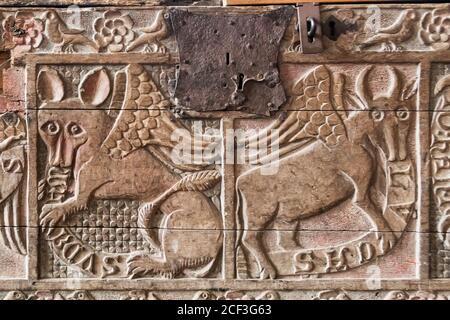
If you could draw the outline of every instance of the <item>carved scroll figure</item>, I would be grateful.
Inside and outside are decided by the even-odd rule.
[[[418,16],[415,11],[411,9],[408,9],[403,12],[393,24],[387,27],[376,30],[375,34],[369,37],[360,43],[360,48],[362,49],[370,47],[377,45],[381,45],[383,50],[388,51],[396,51],[400,49],[399,45],[413,37],[417,33],[416,23]]]
[[[303,266],[299,269],[303,273],[314,273],[342,271],[389,251],[396,243],[407,222],[411,204],[403,198],[397,209],[390,208],[390,195],[386,190],[396,183],[402,185],[399,189],[415,190],[410,185],[412,172],[410,156],[407,149],[407,140],[410,123],[410,113],[414,85],[403,87],[402,76],[398,70],[390,66],[385,69],[390,86],[385,92],[371,92],[368,85],[368,77],[375,69],[371,66],[365,67],[358,76],[356,86],[357,97],[350,100],[350,95],[343,95],[344,78],[342,74],[335,74],[332,80],[329,69],[319,65],[294,85],[294,96],[287,109],[292,110],[286,118],[277,120],[267,128],[278,131],[279,139],[272,135],[266,140],[276,142],[280,146],[277,175],[262,175],[260,169],[268,164],[258,165],[239,176],[236,183],[240,206],[239,211],[243,230],[241,242],[248,256],[253,256],[259,265],[261,278],[275,278],[277,274],[274,258],[270,259],[262,239],[267,228],[278,230],[278,245],[282,250],[297,253],[294,257]],[[335,256],[327,257],[329,251],[302,251],[296,236],[299,222],[304,219],[321,214],[345,201],[351,201],[356,208],[365,213],[373,225],[374,242],[380,246],[361,242],[356,247],[352,245],[337,247],[335,255],[343,258],[340,264],[334,265]],[[389,172],[383,185],[387,200],[385,208],[378,208],[368,192],[380,167]],[[362,247],[367,252],[357,261],[348,264],[349,254],[359,255],[355,250]],[[324,267],[316,270],[314,259],[319,253],[324,255]],[[248,139],[247,144],[255,143],[265,136],[255,136]],[[356,106],[356,110],[348,110],[346,106],[349,100]],[[395,167],[398,177],[392,173]],[[408,214],[402,216],[404,209]]]
[[[157,13],[157,14],[154,22],[149,26],[144,28],[138,29],[143,33],[139,37],[129,44],[125,51],[130,51],[135,49],[141,46],[145,46],[145,50],[149,52],[158,52],[165,53],[167,49],[160,41],[167,37],[168,33],[168,29],[164,19],[164,11],[162,10]]]
[[[447,122],[450,115],[450,76],[448,75],[441,78],[436,84],[434,89],[434,93],[438,98],[436,107],[433,115],[431,131],[432,132],[431,155],[431,163],[433,183],[433,192],[439,218],[438,225],[438,235],[443,244],[445,249],[450,249],[450,204],[448,196],[449,189],[450,173],[448,169],[448,163],[450,155],[448,133],[450,129]]]
[[[86,30],[80,29],[69,28],[66,24],[61,18],[56,11],[52,9],[45,13],[44,18],[46,21],[46,29],[47,35],[51,42],[56,44],[55,51],[70,52],[74,52],[76,46],[86,46],[92,48],[96,52],[98,52],[99,48],[95,42],[88,38],[84,34]]]
[[[101,67],[90,71],[80,85],[79,97],[63,99],[63,83],[55,69],[42,69],[38,76],[38,89],[43,103],[38,113],[39,133],[47,148],[48,156],[47,178],[50,171],[64,173],[64,196],[58,201],[45,201],[41,211],[41,223],[48,238],[53,244],[53,249],[60,259],[91,276],[126,276],[135,277],[150,276],[175,277],[183,274],[195,277],[204,276],[212,269],[221,247],[221,221],[219,212],[210,199],[201,192],[218,183],[221,174],[213,170],[204,170],[206,165],[187,165],[172,163],[170,152],[177,142],[170,139],[172,132],[177,129],[186,129],[168,110],[169,102],[160,92],[144,67],[136,63],[116,72],[109,110],[101,107],[110,94],[110,82],[108,72]],[[87,207],[92,199],[131,199],[143,202],[140,212],[141,233],[156,247],[154,252],[143,251],[132,254],[114,255],[101,252],[96,252],[78,239],[66,228],[54,228],[63,225],[69,218]],[[152,207],[164,214],[157,237],[149,234]],[[114,119],[112,110],[121,106],[120,114]],[[191,171],[182,178],[179,173]],[[41,199],[50,199],[43,194]]]
[[[25,167],[25,129],[23,120],[15,113],[5,113],[0,118],[0,219],[0,237],[4,245],[14,251],[22,255],[27,255],[27,249],[25,236],[26,234],[26,215],[23,204],[23,187]]]

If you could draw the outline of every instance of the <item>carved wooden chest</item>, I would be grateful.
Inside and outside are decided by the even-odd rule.
[[[119,1],[93,0],[81,7],[25,7],[8,0],[0,8],[1,25],[0,58],[0,299],[447,299],[450,295],[450,6],[446,4],[381,4],[246,6],[224,7],[217,1],[152,3],[142,6],[115,7]]]

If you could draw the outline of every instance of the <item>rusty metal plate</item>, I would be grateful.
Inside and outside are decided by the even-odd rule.
[[[276,111],[286,100],[284,90],[280,82],[277,62],[279,45],[293,12],[291,6],[262,14],[219,14],[211,15],[190,13],[184,10],[174,9],[170,11],[171,20],[178,44],[180,58],[179,75],[175,95],[180,106],[198,111],[239,110],[251,113],[269,115],[271,111]]]

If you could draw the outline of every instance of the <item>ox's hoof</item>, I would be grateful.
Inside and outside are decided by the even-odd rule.
[[[260,278],[261,280],[270,279],[276,279],[277,275],[277,271],[271,266],[265,266],[267,267],[263,267],[260,274]]]

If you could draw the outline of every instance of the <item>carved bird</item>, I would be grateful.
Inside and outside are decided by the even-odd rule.
[[[384,298],[384,300],[448,300],[448,297],[443,295],[432,292],[419,291],[410,293],[403,291],[390,291]]]
[[[127,296],[121,299],[122,300],[161,300],[160,297],[156,295],[152,292],[148,292],[148,293],[144,290],[133,290],[129,292]]]
[[[376,34],[368,38],[358,45],[362,49],[376,45],[381,45],[385,51],[395,51],[399,49],[398,45],[411,38],[415,33],[414,22],[419,18],[413,9],[409,9],[404,11],[396,21],[391,25],[387,27],[377,30]]]
[[[55,43],[57,47],[55,51],[64,51],[73,52],[76,45],[91,47],[94,51],[98,52],[99,48],[97,44],[93,41],[88,38],[83,34],[86,30],[80,29],[68,28],[65,22],[61,18],[55,10],[50,10],[44,13],[44,18],[46,21],[46,25],[47,35],[51,42]]]
[[[5,300],[26,300],[27,298],[25,294],[21,291],[11,291],[6,294],[6,296],[2,299]]]
[[[130,51],[134,49],[143,45],[146,45],[146,51],[155,52],[159,52],[166,53],[166,48],[160,41],[167,37],[168,33],[168,29],[164,20],[163,11],[159,11],[156,16],[155,21],[149,26],[144,28],[138,29],[144,33],[136,39],[127,46],[126,51]],[[155,47],[151,50],[151,46]]]
[[[347,293],[345,291],[341,290],[325,290],[327,291],[322,291],[318,293],[317,297],[313,298],[313,300],[351,300]]]
[[[87,291],[83,290],[78,290],[66,296],[66,300],[94,300],[93,296]]]

